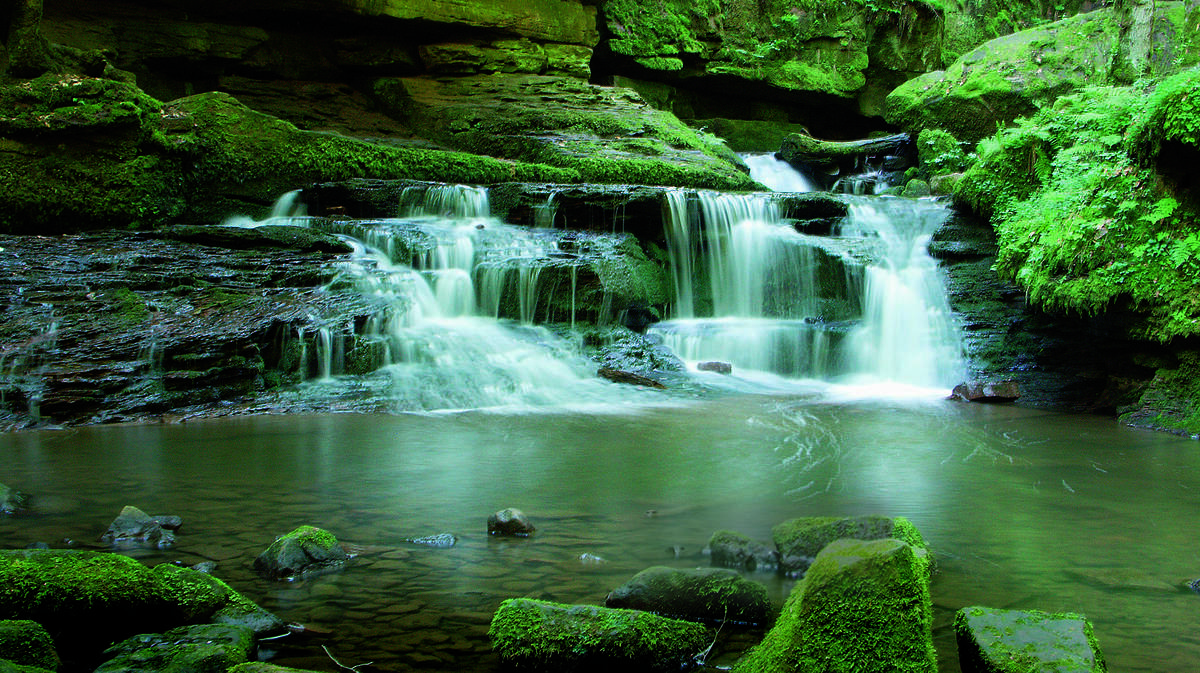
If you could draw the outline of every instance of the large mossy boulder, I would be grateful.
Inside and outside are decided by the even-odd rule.
[[[780,571],[791,574],[802,573],[810,566],[823,548],[838,539],[851,538],[862,540],[872,540],[894,538],[910,544],[921,556],[928,556],[928,548],[918,529],[904,517],[891,517],[869,515],[854,517],[803,517],[786,521],[772,528],[772,537],[780,556]]]
[[[494,615],[488,633],[494,649],[504,664],[521,670],[540,671],[594,671],[631,670],[673,673],[694,667],[694,657],[708,646],[710,638],[707,628],[693,622],[671,619],[640,611],[584,605],[565,605],[523,598],[505,600]]]
[[[233,666],[247,661],[254,650],[254,631],[246,627],[211,624],[202,624],[181,627],[159,634],[141,634],[126,639],[105,650],[106,662],[95,669],[95,673],[165,673],[175,671],[194,671],[198,673],[221,673]]]
[[[1104,673],[1107,668],[1090,622],[1083,616],[1071,613],[1050,614],[1034,610],[1009,610],[972,606],[957,611],[954,618],[954,629],[959,653],[960,667],[963,673],[1024,673],[1028,671],[1054,671],[1062,673]]]
[[[272,579],[292,579],[310,573],[336,569],[342,567],[350,557],[334,535],[320,528],[304,525],[278,538],[265,550],[256,557],[253,565],[255,570]]]
[[[216,578],[197,571],[163,563],[151,569],[128,557],[100,552],[49,550],[0,551],[0,619],[25,619],[39,622],[51,633],[64,653],[75,655],[137,633],[158,631],[164,627],[209,622],[248,625],[261,634],[281,629],[283,623]]]
[[[937,662],[932,640],[932,606],[929,590],[928,557],[907,543],[891,538],[870,541],[847,539],[837,540],[822,550],[804,578],[794,587],[775,625],[758,645],[735,664],[734,673],[824,673],[828,671],[853,671],[857,673],[936,673]]]
[[[0,659],[19,665],[51,670],[57,670],[61,662],[52,638],[41,624],[28,620],[2,620],[0,624]]]
[[[761,624],[767,621],[770,604],[765,586],[743,577],[735,571],[721,568],[680,569],[661,566],[656,566],[642,571],[607,595],[605,602],[606,607],[642,610],[670,617],[703,622],[745,624]]]

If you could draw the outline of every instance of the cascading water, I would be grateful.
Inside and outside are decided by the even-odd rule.
[[[809,192],[814,191],[814,187],[807,177],[793,166],[771,154],[746,154],[741,157],[750,170],[751,178],[775,192]]]

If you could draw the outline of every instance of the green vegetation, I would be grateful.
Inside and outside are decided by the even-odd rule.
[[[1026,673],[1030,671],[1070,671],[1080,673],[1105,673],[1107,668],[1090,622],[1081,615],[1070,613],[1051,614],[1036,610],[1005,610],[973,606],[957,610],[953,624],[963,670],[985,670],[1000,673]]]
[[[780,554],[781,567],[786,571],[804,570],[812,559],[826,546],[837,539],[848,538],[867,540],[890,538],[897,539],[910,545],[923,555],[928,557],[928,548],[918,529],[904,517],[861,516],[857,517],[802,517],[781,523],[772,528],[772,538]]]
[[[37,622],[26,620],[0,620],[0,659],[16,664],[44,669],[55,670],[59,667],[60,661],[50,634]]]
[[[1142,319],[1130,329],[1134,337],[1163,342],[1200,333],[1200,298],[1195,291],[1195,277],[1200,271],[1200,231],[1195,228],[1197,200],[1181,167],[1190,164],[1197,151],[1200,72],[1193,70],[1171,78],[1151,89],[1145,86],[1092,88],[1059,100],[1051,107],[978,145],[979,161],[956,187],[956,198],[991,217],[1002,247],[995,267],[1002,277],[1016,281],[1038,307],[1090,315],[1114,308],[1134,308]]]

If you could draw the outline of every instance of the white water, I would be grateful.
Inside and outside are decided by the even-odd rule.
[[[749,154],[741,156],[750,170],[750,176],[754,180],[774,191],[781,192],[810,192],[816,190],[811,182],[798,170],[786,162],[777,158],[772,154]]]

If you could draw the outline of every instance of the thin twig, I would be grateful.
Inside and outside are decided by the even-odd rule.
[[[357,666],[346,666],[336,659],[329,650],[327,646],[321,645],[326,654],[339,668],[356,673],[357,673],[358,669],[365,666],[369,666],[373,664],[373,662],[368,662],[356,665]]]

